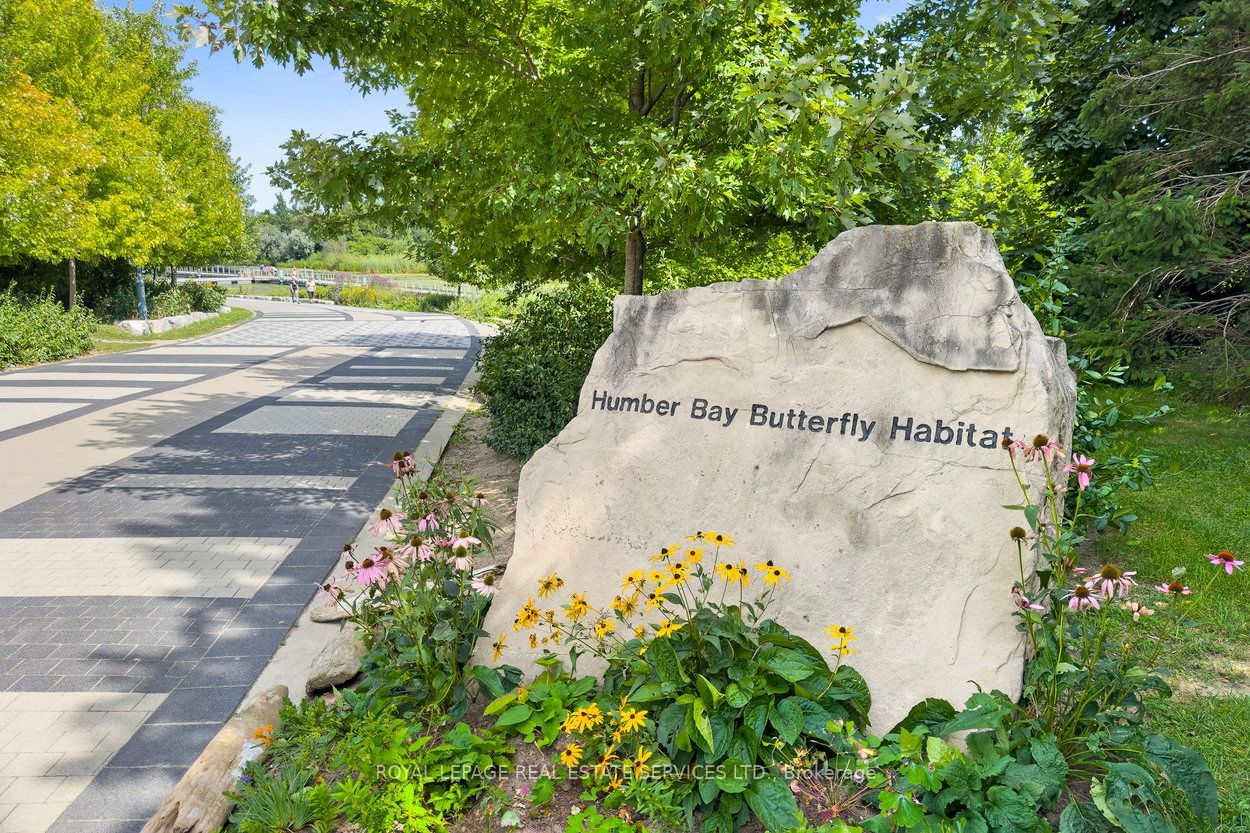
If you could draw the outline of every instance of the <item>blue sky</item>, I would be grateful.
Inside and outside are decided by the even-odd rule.
[[[275,192],[263,171],[282,157],[281,146],[293,130],[300,129],[314,135],[333,136],[359,131],[376,132],[388,127],[387,110],[406,108],[406,97],[397,93],[377,93],[364,96],[349,86],[338,72],[322,62],[304,76],[272,63],[258,70],[250,64],[237,64],[229,53],[212,54],[205,48],[188,50],[188,57],[196,63],[199,73],[190,83],[196,98],[216,106],[235,155],[250,168],[251,189],[258,211],[272,206]],[[904,8],[907,0],[862,0],[861,23],[870,27]],[[151,7],[153,0],[134,0],[134,6],[142,11]],[[123,6],[127,0],[101,0],[107,5]]]

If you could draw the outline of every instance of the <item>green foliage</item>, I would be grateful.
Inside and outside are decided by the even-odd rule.
[[[1060,251],[1067,266],[1067,281],[1077,293],[1072,310],[1091,332],[1086,341],[1099,347],[1122,349],[1134,367],[1152,368],[1214,342],[1230,345],[1232,378],[1245,377],[1242,355],[1250,328],[1250,274],[1243,265],[1250,250],[1250,195],[1246,182],[1245,124],[1250,120],[1250,61],[1246,54],[1246,32],[1250,22],[1250,3],[1240,0],[1145,2],[1138,0],[1092,0],[1056,41],[1055,64],[1034,117],[1034,157],[1056,184],[1056,193],[1081,206],[1082,223]]]
[[[497,715],[495,729],[520,736],[528,743],[534,743],[540,748],[550,746],[558,737],[570,711],[585,703],[596,688],[596,679],[588,676],[574,680],[561,673],[560,666],[550,661],[545,661],[548,671],[541,674],[527,686],[499,696],[488,705],[484,713],[489,716]]]
[[[404,518],[393,544],[361,556],[342,577],[326,587],[327,601],[345,606],[352,620],[363,629],[368,652],[361,663],[364,677],[357,690],[375,701],[395,699],[404,713],[462,715],[468,702],[464,670],[480,631],[490,597],[472,588],[472,553],[489,549],[494,526],[472,481],[455,481],[439,470],[427,480],[415,479],[411,459],[400,453],[393,465],[401,485],[397,497],[401,515],[393,516],[388,509],[382,518]],[[362,591],[358,596],[348,595],[345,588],[359,586]]]
[[[658,258],[653,264],[650,291],[660,291],[751,279],[768,280],[778,279],[806,265],[816,253],[815,248],[788,231],[765,235],[762,241],[738,239],[728,241],[711,251],[705,251],[700,247],[692,247],[686,260],[679,262],[667,257]]]
[[[1155,405],[1140,409],[1136,406],[1145,397],[1142,391],[1114,391],[1124,385],[1127,368],[1118,362],[1111,362],[1103,369],[1096,369],[1093,358],[1072,357],[1070,364],[1077,378],[1077,397],[1072,442],[1074,454],[1082,454],[1098,461],[1099,476],[1083,494],[1082,503],[1086,522],[1099,534],[1113,526],[1122,534],[1138,517],[1123,506],[1123,490],[1138,491],[1153,484],[1151,468],[1157,457],[1153,453],[1127,442],[1121,434],[1124,427],[1150,425],[1171,411],[1169,405]],[[1152,387],[1154,392],[1170,391],[1172,386],[1161,376]]]
[[[0,189],[6,195],[6,210],[0,218],[0,261],[127,260],[140,264],[163,265],[216,258],[237,252],[244,238],[242,182],[212,108],[191,98],[185,84],[193,72],[179,66],[182,51],[170,44],[157,9],[141,14],[129,8],[100,9],[89,0],[13,0],[0,13]]]
[[[615,789],[626,776],[633,781],[663,780],[672,791],[668,802],[682,809],[687,824],[701,814],[703,833],[733,833],[754,817],[768,830],[787,831],[801,823],[796,798],[783,773],[804,745],[831,746],[845,724],[865,725],[871,698],[863,678],[849,666],[830,667],[822,653],[765,615],[789,576],[773,563],[755,565],[763,591],[749,596],[750,569],[727,561],[732,540],[725,535],[698,532],[692,545],[665,547],[659,555],[662,570],[633,572],[622,579],[624,591],[603,612],[591,608],[585,596],[574,592],[560,622],[555,611],[541,612],[530,600],[517,615],[517,631],[537,630],[530,645],[565,644],[574,670],[579,656],[589,651],[607,664],[598,693],[591,699],[592,679],[572,684],[561,679],[559,659],[546,647],[542,662],[548,669],[526,693],[523,705],[516,691],[494,701],[488,711],[500,714],[498,726],[528,726],[532,738],[542,726],[546,743],[561,730],[574,736],[561,755],[567,765],[598,759],[589,778],[594,786]],[[649,640],[645,625],[633,623],[644,605],[662,618]],[[853,633],[844,630],[832,647],[836,657],[848,654]],[[561,585],[558,575],[540,582],[540,598]],[[559,702],[550,708],[545,699],[561,685]],[[580,692],[589,702],[573,705]],[[561,713],[568,714],[558,728],[555,722]]]
[[[634,822],[628,822],[612,816],[604,817],[594,806],[588,807],[570,815],[565,827],[565,833],[647,833],[647,828],[640,823]]]
[[[283,706],[281,730],[271,740],[269,757],[263,764],[251,763],[233,797],[239,803],[230,819],[242,833],[301,830],[310,826],[318,830],[334,830],[346,823],[375,830],[445,831],[445,818],[464,811],[490,790],[491,776],[506,769],[513,751],[494,733],[476,733],[465,723],[427,732],[398,715],[391,704],[369,704],[366,699],[349,693],[331,703],[317,698]]]
[[[17,295],[11,287],[0,293],[0,368],[12,365],[23,365],[71,358],[87,352],[92,348],[91,334],[94,320],[90,311],[79,305],[67,311],[53,296],[51,290],[39,296],[27,297]]]
[[[914,139],[907,103],[916,88],[900,65],[874,71],[853,62],[856,3],[759,0],[744,4],[718,0],[708,7],[672,2],[629,7],[510,1],[497,3],[485,17],[454,3],[428,0],[418,4],[353,0],[263,10],[251,3],[228,0],[200,9],[179,6],[185,36],[216,44],[259,62],[268,56],[306,70],[315,55],[331,56],[361,88],[391,85],[414,91],[414,110],[396,118],[388,134],[322,139],[296,133],[276,174],[306,204],[394,222],[414,219],[444,239],[445,274],[472,275],[483,265],[495,278],[527,279],[538,265],[593,255],[614,271],[624,262],[628,237],[643,256],[648,242],[676,249],[734,234],[759,215],[809,227],[818,238],[867,221],[888,196],[883,170],[904,170],[923,149]]]
[[[518,309],[515,318],[502,327],[499,334],[487,341],[479,362],[481,377],[479,383],[491,420],[491,429],[485,440],[494,448],[525,460],[557,434],[576,413],[578,395],[596,351],[612,330],[612,290],[596,282],[529,296]]]

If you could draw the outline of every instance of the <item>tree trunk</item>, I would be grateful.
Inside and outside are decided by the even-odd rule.
[[[171,285],[176,285],[177,281],[177,274],[175,266],[170,266]]]
[[[625,268],[623,284],[623,295],[643,295],[643,273],[646,245],[644,234],[640,221],[633,219],[627,233],[625,255]],[[629,106],[631,112],[641,117],[645,115],[646,101],[646,69],[640,66],[631,81],[629,93]]]
[[[76,296],[77,292],[76,279],[76,258],[70,258],[68,262],[68,301],[67,306],[72,309],[76,304]]]
[[[625,254],[625,269],[623,287],[623,294],[630,295],[643,295],[643,271],[646,248],[646,243],[643,230],[640,225],[633,225],[629,230],[627,234]]]

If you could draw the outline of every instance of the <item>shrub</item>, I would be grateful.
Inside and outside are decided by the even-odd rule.
[[[322,588],[328,603],[342,605],[364,633],[368,652],[362,663],[364,678],[357,690],[374,700],[395,700],[403,712],[460,716],[467,703],[464,669],[479,634],[492,590],[490,578],[475,579],[471,572],[475,552],[489,547],[494,527],[472,482],[456,482],[437,471],[427,482],[415,478],[411,455],[399,453],[393,464],[399,483],[399,512],[383,509],[373,531],[390,535],[395,541],[349,563],[346,573]]]
[[[20,296],[10,287],[0,294],[0,367],[61,360],[84,354],[92,348],[91,333],[94,319],[90,310],[80,304],[69,310],[64,308],[49,289],[44,294],[31,297]]]
[[[567,766],[593,767],[588,781],[613,793],[627,781],[668,780],[672,804],[682,808],[688,825],[701,813],[703,832],[733,833],[754,816],[768,830],[791,830],[800,823],[795,793],[782,773],[811,745],[837,745],[829,726],[865,725],[871,700],[863,677],[839,661],[852,652],[853,628],[831,625],[833,667],[815,647],[765,616],[789,577],[785,569],[768,561],[749,568],[744,560],[732,561],[733,538],[714,532],[701,532],[656,554],[657,570],[635,570],[622,578],[623,593],[602,609],[593,609],[584,594],[574,593],[563,612],[540,610],[531,599],[516,616],[516,630],[531,631],[530,646],[566,645],[574,671],[580,653],[592,653],[607,665],[598,696],[569,709],[560,729],[571,736],[560,757]],[[558,659],[544,646],[546,671],[522,697],[515,691],[495,700],[486,711],[501,714],[497,726],[523,731],[537,718],[551,736],[546,692],[558,687]],[[554,573],[540,582],[536,595],[541,599],[564,584]],[[649,611],[661,619],[649,629],[639,620]],[[753,574],[763,592],[747,592]]]
[[[594,282],[531,297],[522,305],[514,319],[503,326],[499,334],[487,341],[479,363],[481,374],[479,384],[492,420],[486,440],[491,447],[525,460],[557,434],[575,414],[579,393],[596,351],[612,330],[613,289]]]

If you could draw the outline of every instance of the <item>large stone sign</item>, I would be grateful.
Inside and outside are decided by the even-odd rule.
[[[560,607],[572,591],[588,591],[591,604],[607,606],[624,572],[649,565],[648,555],[698,529],[713,529],[735,536],[734,560],[775,561],[793,578],[774,617],[821,648],[829,644],[821,629],[832,623],[854,626],[859,635],[851,661],[873,687],[873,725],[885,730],[923,697],[942,696],[959,705],[976,687],[1019,693],[1024,649],[1012,615],[1011,583],[1019,576],[1015,549],[1007,534],[1020,515],[1002,507],[1020,497],[1001,440],[1046,433],[1068,447],[1076,392],[1062,342],[1046,337],[1016,292],[990,234],[971,223],[925,223],[917,226],[865,227],[846,232],[826,246],[809,266],[777,282],[754,280],[617,300],[613,333],[597,353],[573,421],[526,465],[521,476],[514,552],[485,628],[512,636],[513,617],[543,576],[557,570],[567,583],[544,607]],[[537,653],[513,636],[504,660],[530,670]]]

